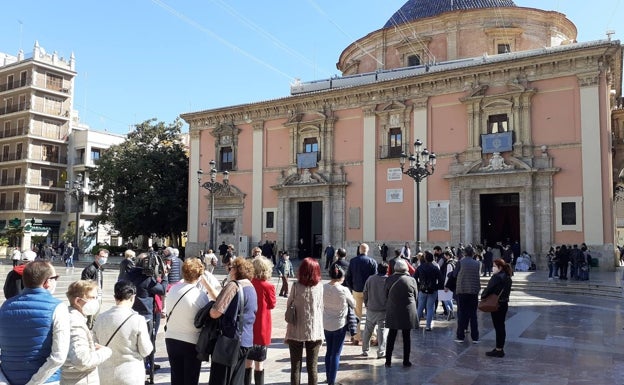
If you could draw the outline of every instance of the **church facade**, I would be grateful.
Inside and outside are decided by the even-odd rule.
[[[622,81],[622,47],[618,41],[576,42],[576,26],[561,13],[523,7],[510,0],[454,1],[409,0],[383,27],[354,42],[341,53],[337,65],[343,77],[291,85],[291,95],[279,99],[182,114],[191,129],[188,252],[206,248],[211,227],[217,242],[256,244],[267,239],[296,256],[320,256],[327,243],[354,251],[359,242],[395,246],[422,240],[422,246],[519,242],[522,249],[537,257],[538,266],[545,266],[545,254],[552,245],[586,243],[604,268],[613,268],[616,239],[616,215],[614,195],[618,166],[614,167],[614,144],[621,129],[612,129],[612,116],[617,113]],[[400,171],[401,154],[414,155],[417,140],[437,156],[434,173],[418,183]],[[201,187],[197,171],[206,169],[214,158],[218,172],[229,170],[228,184],[213,193]]]

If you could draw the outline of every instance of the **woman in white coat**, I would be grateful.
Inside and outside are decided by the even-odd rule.
[[[87,326],[86,317],[95,315],[99,311],[98,290],[97,282],[90,280],[80,280],[70,284],[66,294],[70,304],[69,308],[70,318],[70,346],[67,358],[62,367],[60,385],[100,384],[97,368],[100,364],[110,358],[112,353],[110,348],[97,344]]]
[[[95,322],[93,330],[96,341],[111,348],[112,352],[111,358],[99,366],[100,380],[100,385],[130,385],[145,384],[145,368],[143,359],[151,353],[153,347],[144,317],[131,309],[136,295],[136,287],[131,282],[122,280],[116,283],[114,288],[115,306],[99,315]]]

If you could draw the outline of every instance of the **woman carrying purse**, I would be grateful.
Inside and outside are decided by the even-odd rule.
[[[482,301],[491,294],[495,294],[499,293],[498,304],[498,310],[490,313],[495,331],[496,335],[496,346],[493,350],[486,352],[486,356],[504,358],[504,347],[506,336],[505,321],[508,308],[509,297],[512,284],[512,273],[511,266],[505,262],[501,257],[493,261],[493,274],[489,281],[487,286],[481,294]]]

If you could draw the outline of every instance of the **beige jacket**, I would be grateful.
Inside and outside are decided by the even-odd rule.
[[[287,302],[287,308],[294,302],[296,311],[296,324],[287,324],[285,343],[289,340],[300,341],[314,341],[323,340],[324,336],[323,323],[323,287],[321,283],[311,287],[307,287],[296,281],[291,290]]]

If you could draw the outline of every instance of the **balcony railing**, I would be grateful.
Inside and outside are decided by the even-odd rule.
[[[14,104],[10,105],[0,106],[0,115],[4,115],[21,111],[25,111],[29,110],[31,106],[30,102],[25,102],[27,103],[19,104]]]
[[[0,92],[2,92],[26,86],[30,86],[32,84],[32,80],[30,77],[26,79],[19,79],[12,82],[8,82],[6,83],[0,84]]]
[[[25,205],[21,200],[16,202],[0,202],[0,211],[21,210],[43,211],[54,212],[65,212],[64,203],[61,202],[55,203],[41,202],[41,201],[29,203]]]
[[[379,147],[379,159],[397,158],[401,158],[400,157],[403,152],[408,153],[410,153],[409,152],[406,147],[407,146],[396,146],[382,145],[380,146]]]
[[[31,177],[29,181],[30,185],[46,187],[65,187],[60,185],[58,180],[52,178],[40,177]]]
[[[67,159],[66,155],[42,155],[38,156],[34,156],[30,157],[30,160],[40,161],[51,162],[49,163],[67,164]]]
[[[25,183],[25,179],[23,177],[21,178],[12,178],[6,177],[8,178],[0,178],[0,186],[10,186],[21,185]]]
[[[26,158],[26,153],[27,152],[23,151],[18,153],[17,152],[9,153],[0,153],[0,162],[5,162],[10,161],[21,160]]]
[[[13,127],[4,130],[0,130],[0,139],[12,137],[26,135],[27,131],[26,127]]]

